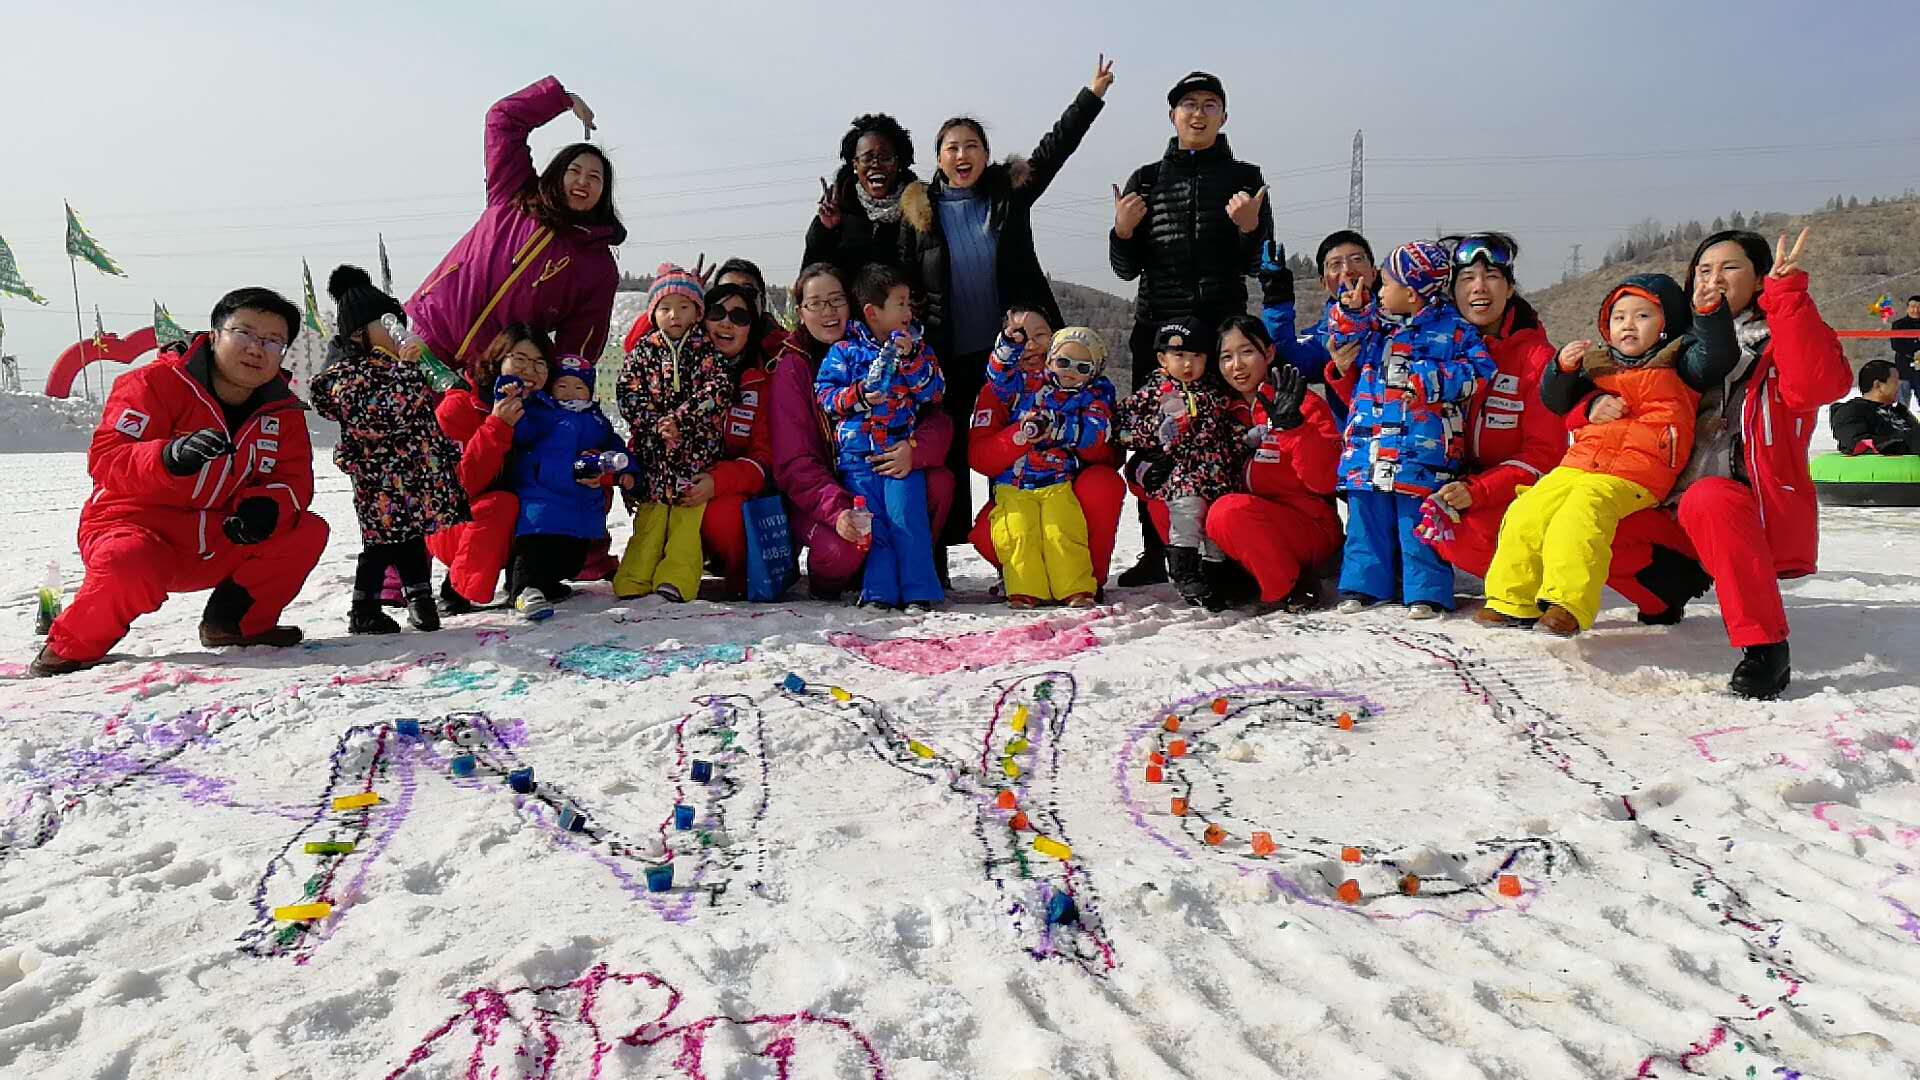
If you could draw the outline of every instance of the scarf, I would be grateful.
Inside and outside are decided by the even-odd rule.
[[[900,203],[905,184],[890,197],[877,200],[868,195],[864,186],[856,181],[852,186],[858,200],[870,221],[879,224],[889,224],[898,222],[901,218],[902,210]]]

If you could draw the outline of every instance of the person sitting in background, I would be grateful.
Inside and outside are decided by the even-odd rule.
[[[1916,368],[1916,353],[1920,353],[1920,294],[1907,298],[1905,315],[1889,324],[1890,330],[1910,332],[1916,336],[1892,337],[1893,365],[1898,375],[1897,400],[1903,407],[1920,396],[1920,368]]]
[[[1902,402],[1902,375],[1891,361],[1875,360],[1866,363],[1857,375],[1861,397],[1834,404],[1830,412],[1830,423],[1841,452],[1849,455],[1876,454],[1890,456],[1920,453],[1920,424]]]

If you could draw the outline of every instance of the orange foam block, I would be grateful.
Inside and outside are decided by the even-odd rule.
[[[1502,874],[1498,880],[1498,891],[1502,896],[1511,897],[1519,897],[1522,893],[1521,884],[1517,876]]]
[[[1181,797],[1174,797],[1171,801],[1171,811],[1174,816],[1186,816],[1188,812],[1188,799]]]
[[[1214,714],[1224,716],[1228,710],[1228,701],[1224,698],[1215,698],[1211,704],[1211,708]]]
[[[1362,861],[1362,855],[1360,849],[1353,847],[1342,847],[1340,855],[1341,862],[1352,863],[1358,863]]]
[[[1160,783],[1164,781],[1163,767],[1159,765],[1150,765],[1146,768],[1145,777],[1147,783]]]
[[[1265,832],[1254,832],[1251,837],[1251,843],[1252,853],[1257,857],[1266,857],[1274,854],[1277,849],[1269,833]]]
[[[1016,812],[1012,817],[1009,823],[1010,827],[1016,831],[1025,831],[1031,826],[1027,815],[1023,812]]]
[[[1168,757],[1177,758],[1185,756],[1188,748],[1185,740],[1175,739],[1170,742],[1166,752]]]
[[[1160,751],[1155,751],[1150,751],[1148,758],[1149,763],[1155,765],[1165,765],[1165,755]]]
[[[1164,721],[1164,729],[1169,732],[1178,732],[1181,726],[1181,722],[1179,718],[1175,716],[1167,716]]]
[[[998,794],[995,801],[996,808],[1003,810],[1010,810],[1016,807],[1016,797],[1012,791],[1003,789]]]
[[[1209,825],[1204,834],[1204,840],[1208,845],[1217,846],[1224,842],[1227,835],[1225,830],[1218,825]]]
[[[1356,881],[1348,880],[1343,882],[1336,891],[1338,898],[1344,902],[1351,904],[1358,903],[1361,897],[1360,886]]]
[[[1419,876],[1408,874],[1401,878],[1399,885],[1402,894],[1410,896],[1416,895],[1420,891],[1421,882]]]
[[[1341,713],[1336,720],[1338,728],[1342,730],[1352,730],[1354,727],[1354,721],[1352,717],[1349,713]]]

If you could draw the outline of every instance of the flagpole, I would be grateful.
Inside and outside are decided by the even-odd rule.
[[[85,349],[86,338],[83,325],[77,281],[77,265],[74,255],[69,251],[70,270],[75,298],[76,332],[76,339],[81,349],[82,366],[80,372],[83,384],[83,392],[90,402],[92,398],[87,368]]]

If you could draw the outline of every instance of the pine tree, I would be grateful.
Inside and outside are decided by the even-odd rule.
[[[1746,220],[1744,214],[1736,209],[1729,222],[1729,227],[1733,229],[1738,230],[1746,228]]]
[[[1710,225],[1710,232],[1717,233],[1725,230],[1727,226],[1723,218],[1717,216]]]
[[[1859,201],[1856,194],[1855,196],[1850,196],[1846,204],[1848,209],[1857,209],[1859,206]]]

